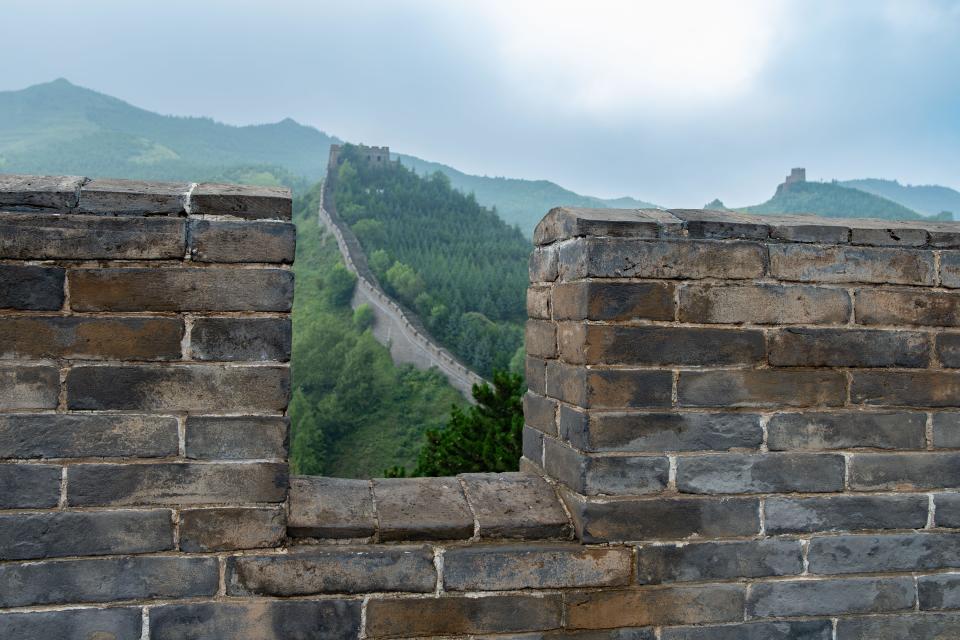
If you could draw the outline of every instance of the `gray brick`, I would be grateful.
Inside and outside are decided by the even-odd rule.
[[[858,412],[820,412],[782,413],[772,416],[768,423],[768,446],[771,451],[782,450],[817,450],[861,448],[894,449],[925,449],[925,431],[926,415],[922,413],[894,412]]]
[[[944,453],[924,452],[922,453],[872,454],[855,454],[851,456],[849,465],[849,488],[860,491],[881,490],[903,491],[948,488],[960,488],[960,453]]]
[[[527,356],[525,360],[525,377],[529,390],[540,395],[544,395],[546,388],[546,374],[545,370],[546,364],[545,360],[538,358]]]
[[[678,401],[680,406],[699,407],[733,407],[764,408],[826,406],[842,406],[846,398],[846,378],[842,372],[833,371],[764,369],[766,370],[681,371],[678,385]]]
[[[567,362],[580,364],[667,365],[725,365],[757,363],[765,359],[766,350],[763,333],[755,330],[649,326],[630,326],[563,323],[559,330],[560,357]]]
[[[376,525],[370,481],[308,476],[297,476],[290,480],[288,533],[294,537],[340,538],[367,537],[374,534]]]
[[[163,416],[98,414],[92,415],[58,414],[13,414],[0,417],[0,458],[38,458],[133,457],[146,458],[176,455],[178,450],[178,426],[176,418]]]
[[[204,552],[243,549],[252,549],[281,546],[286,535],[286,515],[282,506],[262,508],[242,508],[244,507],[182,510],[180,514],[179,539],[181,550],[188,552]]]
[[[502,633],[556,629],[561,626],[562,602],[559,594],[542,595],[496,595],[479,598],[454,596],[413,600],[392,598],[370,598],[366,611],[366,630],[368,638],[405,636],[415,637],[454,636],[469,634]]]
[[[315,640],[349,640],[359,636],[361,621],[361,601],[333,600],[257,600],[245,602],[216,602],[168,605],[152,608],[150,612],[150,640],[193,640],[223,638],[234,640],[256,640],[268,638],[282,640],[310,639]]]
[[[747,618],[810,616],[861,613],[878,613],[890,611],[904,611],[913,609],[915,595],[913,579],[908,577],[882,579],[876,578],[858,578],[772,582],[753,584],[747,604]]]
[[[840,618],[837,623],[837,640],[903,640],[908,638],[912,640],[945,640],[949,638],[956,637],[960,634],[960,614],[921,614],[902,614],[895,616],[874,616],[854,618]]]
[[[140,640],[142,617],[140,608],[134,607],[124,608],[92,609],[80,609],[17,613],[0,613],[0,636],[8,640],[33,640],[46,639],[67,640]]]
[[[550,438],[545,438],[545,470],[549,476],[562,482],[578,493],[586,495],[637,495],[660,492],[667,488],[670,463],[666,456],[596,457],[582,454]]]
[[[149,182],[133,180],[103,179],[93,179],[83,185],[80,191],[80,201],[77,210],[86,213],[129,216],[134,215],[179,214],[184,212],[184,202],[191,185],[183,182]]]
[[[33,409],[53,409],[58,406],[59,394],[59,371],[53,366],[25,366],[0,364],[0,410]]]
[[[836,283],[858,282],[871,283],[912,284],[932,286],[935,282],[936,274],[932,252],[899,248],[872,248],[841,246],[817,246],[797,244],[771,244],[769,248],[770,258],[770,274],[774,277],[783,280],[809,282]]]
[[[855,294],[855,314],[857,323],[868,325],[891,325],[900,324],[926,326],[960,326],[960,295],[951,292],[920,291],[913,289],[858,289]]]
[[[960,372],[926,371],[856,371],[852,373],[851,393],[851,402],[873,406],[948,407],[960,407]]]
[[[182,320],[171,318],[72,317],[15,316],[0,318],[0,359],[51,359],[55,358],[97,360],[180,360],[184,326]]]
[[[448,549],[444,554],[443,584],[445,589],[452,591],[493,591],[531,589],[548,589],[578,587],[625,586],[630,582],[632,554],[628,548],[588,548],[578,544],[555,544],[529,544],[510,546],[475,545],[470,547]]]
[[[723,580],[799,574],[804,570],[800,541],[767,539],[731,542],[714,542],[641,546],[637,551],[637,581],[641,584],[655,584],[678,581],[700,581]]]
[[[531,253],[528,266],[529,270],[529,278],[531,283],[544,282],[552,282],[556,280],[558,276],[558,252],[555,247],[536,247]]]
[[[766,240],[769,236],[769,228],[764,219],[758,216],[744,215],[726,211],[720,211],[696,209],[672,209],[668,211],[676,217],[684,221],[684,227],[687,233],[687,237],[693,238],[724,239],[743,239]]]
[[[555,358],[557,355],[557,328],[556,324],[550,321],[538,320],[527,320],[525,328],[525,343],[527,352],[532,356],[547,358]]]
[[[151,463],[133,465],[111,464],[86,464],[69,466],[67,478],[67,501],[72,506],[141,505],[164,505],[179,506],[200,504],[270,502],[281,502],[285,500],[288,481],[287,465],[278,463],[245,464],[241,463]]]
[[[460,484],[456,478],[411,478],[407,479],[375,479],[373,483],[381,540],[424,540],[463,539],[471,537],[474,531],[474,520]]]
[[[72,368],[67,377],[67,407],[74,410],[127,410],[217,412],[228,406],[232,412],[259,412],[282,411],[286,408],[289,397],[289,368],[284,366],[225,367],[218,365],[176,365],[167,367],[144,365],[127,365],[123,366],[77,366]]]
[[[292,212],[291,191],[285,187],[260,186],[212,183],[200,183],[191,191],[189,199],[189,214],[194,215],[230,215],[247,219],[279,219],[290,220]]]
[[[437,576],[433,551],[429,546],[368,546],[358,547],[331,546],[327,547],[294,547],[288,554],[259,556],[251,555],[228,558],[226,571],[227,593],[231,595],[294,596],[328,593],[410,592],[431,593],[436,589]]]
[[[706,284],[702,285],[689,285],[681,289],[679,315],[681,321],[688,322],[735,324],[741,323],[762,324],[844,324],[850,316],[851,302],[846,290],[803,285],[775,285],[771,284],[725,285]]]
[[[526,304],[527,314],[529,318],[542,319],[551,319],[552,315],[551,310],[551,303],[552,291],[550,286],[530,286],[526,292]]]
[[[827,574],[862,573],[929,570],[960,567],[960,541],[953,533],[911,533],[907,534],[872,535],[852,535],[816,538],[811,539],[808,554],[810,573]]]
[[[939,610],[960,609],[960,574],[955,573],[918,577],[919,604],[921,610]]]
[[[905,227],[902,222],[891,228],[877,228],[869,227],[852,229],[850,243],[858,245],[885,246],[923,246],[928,244],[929,234],[925,229]]]
[[[296,229],[292,223],[267,221],[249,222],[218,221],[191,219],[189,229],[189,249],[192,260],[202,262],[237,263],[259,262],[264,263],[292,263],[294,259],[296,236]]]
[[[810,621],[792,621],[762,622],[716,626],[707,626],[663,629],[661,633],[662,640],[832,640],[832,624],[830,620],[812,620]]]
[[[567,596],[567,626],[571,628],[604,628],[621,626],[666,625],[696,624],[741,621],[743,617],[744,589],[743,585],[705,585],[617,591],[610,590],[581,593],[573,592]]]
[[[672,372],[664,370],[587,369],[550,361],[547,366],[547,386],[546,395],[584,408],[633,408],[670,406],[672,401]]]
[[[541,477],[529,473],[471,473],[459,475],[468,501],[479,526],[480,538],[519,538],[523,539],[568,538],[571,532],[571,526],[554,488]]]
[[[939,527],[960,528],[960,493],[941,493],[935,495],[934,499],[935,503],[935,525]]]
[[[289,418],[278,416],[237,416],[225,417],[203,416],[190,416],[187,420],[185,436],[185,453],[187,458],[196,459],[228,460],[233,459],[286,459],[288,450]]]
[[[170,510],[131,511],[0,514],[0,560],[21,560],[58,557],[148,553],[173,549],[173,522]]]
[[[668,212],[654,209],[641,210],[635,209],[627,210],[586,208],[564,206],[552,208],[534,229],[534,244],[541,245],[580,236],[608,236],[638,238],[658,238],[664,226],[679,231],[681,221]]]
[[[937,358],[944,367],[955,368],[960,368],[960,334],[954,333],[943,333],[936,336],[936,352]]]
[[[544,438],[543,433],[530,427],[525,424],[522,431],[522,453],[525,458],[535,462],[538,466],[542,464],[543,452],[543,442]]]
[[[844,459],[842,455],[824,454],[796,454],[792,453],[746,454],[728,454],[681,457],[677,459],[676,485],[679,491],[686,493],[703,493],[712,494],[735,493],[825,492],[842,491],[844,486]]]
[[[549,435],[557,435],[557,426],[556,413],[558,404],[555,400],[541,396],[531,392],[527,392],[523,398],[523,405],[525,424],[530,426]]]
[[[40,176],[7,174],[0,176],[0,207],[11,210],[26,209],[52,209],[65,210],[75,208],[78,203],[80,188],[86,178],[75,176]]]
[[[0,258],[28,260],[53,259],[91,260],[96,259],[129,260],[182,259],[185,249],[185,221],[169,218],[111,218],[105,217],[20,214],[0,214]]]
[[[271,268],[105,268],[105,269],[72,269],[68,276],[71,295],[71,307],[77,311],[289,311],[291,307],[293,295],[293,273],[287,270]]]
[[[0,606],[9,607],[74,603],[92,603],[128,600],[146,600],[209,596],[216,594],[219,582],[217,558],[141,557],[58,560],[41,563],[8,563],[0,565]]]
[[[759,448],[763,437],[759,416],[755,414],[727,413],[688,413],[580,412],[563,405],[560,412],[560,435],[579,449],[586,451],[621,451],[654,452],[712,450],[722,451],[734,448]]]
[[[960,252],[954,251],[946,251],[941,254],[940,275],[943,287],[957,288],[960,287]]]
[[[61,467],[52,465],[0,464],[0,509],[47,508],[57,506],[60,497]]]
[[[834,329],[789,328],[773,332],[769,337],[769,363],[774,366],[843,367],[901,367],[916,368],[928,366],[930,359],[930,347],[927,335],[919,332]]]
[[[628,321],[641,319],[656,320],[672,320],[674,316],[674,287],[673,283],[653,282],[620,282],[587,281],[583,282],[559,284],[552,289],[552,302],[553,316],[555,320],[585,320]]]
[[[777,216],[767,216],[771,226],[770,236],[774,239],[796,242],[800,242],[824,244],[844,244],[848,242],[851,230],[848,226],[837,224],[835,220],[828,222],[824,219],[811,216],[797,215],[782,223],[778,222],[788,216],[775,215]]]
[[[195,321],[191,334],[191,357],[197,360],[235,361],[289,361],[291,352],[291,323],[289,318],[200,318]]]
[[[37,310],[59,310],[63,306],[65,272],[62,268],[4,264],[0,264],[0,309]]]
[[[854,496],[815,497],[772,497],[767,499],[765,506],[765,530],[771,535],[825,531],[846,531],[888,529],[921,529],[927,523],[928,501],[926,495],[894,495]]]

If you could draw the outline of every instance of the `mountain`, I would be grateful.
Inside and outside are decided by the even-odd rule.
[[[895,180],[871,179],[846,180],[839,184],[876,195],[898,203],[922,214],[933,215],[946,211],[960,217],[960,192],[947,187],[936,185],[903,185]]]
[[[398,153],[397,158],[406,166],[424,176],[438,171],[446,175],[454,188],[465,193],[473,193],[479,204],[496,209],[501,218],[510,224],[517,225],[526,236],[531,236],[534,227],[551,208],[561,205],[566,205],[589,208],[661,208],[656,205],[629,197],[606,199],[578,194],[547,180],[531,180],[470,175],[445,165]]]
[[[770,200],[758,205],[735,208],[740,212],[756,214],[770,214],[805,213],[831,217],[859,217],[889,219],[894,220],[943,219],[951,220],[951,216],[924,216],[900,204],[879,196],[835,183],[815,182],[797,182],[790,184],[781,184],[776,193]]]

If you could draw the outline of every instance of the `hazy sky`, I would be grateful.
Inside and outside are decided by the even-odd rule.
[[[766,200],[791,166],[806,166],[810,179],[888,177],[911,183],[941,183],[960,189],[960,0],[651,1],[553,0],[244,1],[240,0],[86,1],[2,0],[0,89],[15,89],[61,77],[161,113],[208,116],[233,124],[261,123],[291,117],[351,141],[380,144],[473,173],[551,179],[577,191],[604,196],[631,195],[666,205],[699,206],[716,196],[733,206]]]

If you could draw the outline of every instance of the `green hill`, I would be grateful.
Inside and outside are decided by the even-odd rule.
[[[901,204],[913,210],[926,215],[934,215],[944,212],[951,212],[956,216],[960,216],[960,192],[947,187],[936,185],[903,185],[894,180],[872,179],[842,181],[841,185],[853,188],[873,194]]]
[[[859,217],[901,220],[930,219],[902,205],[870,193],[832,183],[814,182],[802,182],[779,187],[773,198],[759,205],[735,208],[743,213],[761,214],[812,214],[830,217]],[[932,219],[952,219],[937,216]]]

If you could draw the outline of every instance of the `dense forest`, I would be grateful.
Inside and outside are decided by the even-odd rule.
[[[394,366],[387,349],[378,343],[367,329],[371,318],[362,307],[355,312],[349,307],[355,277],[344,267],[334,239],[319,226],[316,215],[320,187],[316,187],[295,201],[294,217],[298,230],[297,252],[295,265],[296,291],[293,318],[293,395],[289,411],[292,422],[291,458],[294,472],[345,477],[376,477],[390,467],[414,468],[427,431],[442,432],[453,407],[465,407],[465,400],[437,371],[423,372],[410,366]]]
[[[523,326],[526,316],[524,300],[530,244],[517,227],[509,227],[492,211],[480,206],[472,195],[465,195],[451,187],[449,179],[440,172],[424,178],[397,162],[384,166],[369,165],[356,152],[356,148],[347,144],[341,155],[334,195],[340,216],[350,225],[360,241],[371,268],[385,290],[419,316],[433,336],[484,377],[490,378],[495,370],[517,369],[522,356]]]
[[[789,185],[789,188],[778,190],[774,197],[762,204],[736,209],[745,213],[764,214],[809,213],[827,217],[876,218],[896,220],[935,219],[952,219],[951,215],[925,217],[904,206],[873,194],[833,183],[817,182],[803,182]]]

